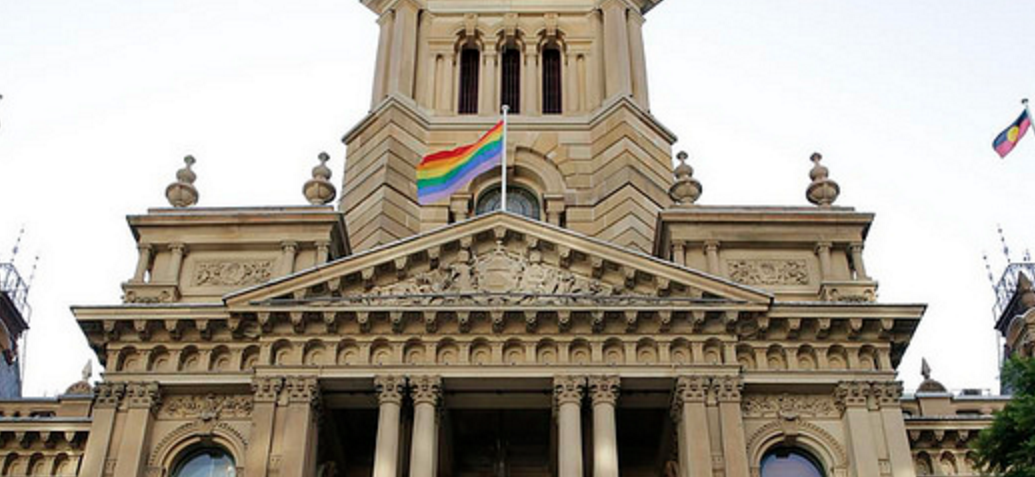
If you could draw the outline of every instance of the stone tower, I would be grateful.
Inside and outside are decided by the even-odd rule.
[[[510,200],[525,213],[581,233],[644,252],[651,251],[657,213],[672,203],[667,192],[672,183],[671,146],[676,138],[650,114],[642,30],[645,13],[661,1],[649,0],[589,0],[486,2],[430,2],[423,0],[363,1],[378,17],[380,32],[370,113],[344,137],[348,153],[340,207],[350,226],[354,248],[359,251],[471,217],[498,200],[499,172],[486,173],[447,201],[421,207],[416,198],[415,168],[425,154],[471,142],[499,120],[502,103],[511,107],[508,147],[509,185],[519,190]]]

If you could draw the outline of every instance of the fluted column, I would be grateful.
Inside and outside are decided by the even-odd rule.
[[[127,410],[126,419],[117,453],[117,458],[114,477],[137,477],[143,474],[147,463],[146,452],[149,447],[149,440],[154,419],[154,413],[161,401],[159,383],[151,382],[149,383],[127,383],[126,387],[125,402]]]
[[[257,377],[252,381],[253,405],[250,439],[245,460],[244,471],[245,477],[266,477],[268,472],[269,460],[273,438],[276,403],[283,386],[283,379],[279,377]]]
[[[874,475],[879,475],[879,464],[868,408],[868,403],[871,392],[870,384],[865,382],[840,382],[835,391],[836,402],[841,409],[843,422],[846,429],[850,466],[855,471],[851,474],[858,477]]]
[[[441,378],[437,376],[418,376],[410,379],[411,395],[414,405],[414,418],[410,459],[410,477],[432,477],[436,476],[437,435],[438,431],[437,420],[437,409],[441,396]]]
[[[581,403],[585,386],[585,378],[578,376],[560,376],[554,378],[554,395],[557,412],[558,428],[558,477],[583,477],[583,464],[581,430]]]
[[[681,477],[712,477],[711,446],[705,401],[709,384],[708,378],[699,376],[686,376],[677,378],[673,400],[673,415],[677,428],[679,464]]]
[[[724,376],[712,378],[712,384],[718,402],[723,441],[723,452],[726,465],[726,477],[749,477],[749,467],[747,459],[746,442],[743,424],[741,405],[741,392],[743,385],[739,376]]]
[[[146,274],[150,268],[154,250],[152,244],[141,243],[137,245],[138,251],[138,260],[132,281],[134,283],[144,283]]]
[[[94,401],[90,426],[90,437],[86,442],[82,464],[80,470],[80,475],[87,476],[99,476],[104,475],[104,468],[109,455],[109,450],[117,411],[125,392],[125,383],[102,382],[97,384],[94,393]]]
[[[398,466],[400,431],[400,411],[405,384],[405,378],[401,376],[377,376],[375,380],[375,388],[379,404],[379,415],[373,477],[398,477]]]
[[[285,379],[284,391],[287,405],[283,436],[288,445],[284,447],[280,477],[307,477],[313,475],[316,469],[317,429],[318,410],[320,405],[320,396],[318,382],[315,377],[293,376]]]
[[[593,439],[594,461],[593,473],[594,477],[619,477],[615,408],[619,394],[620,380],[618,376],[595,376],[589,378],[589,388],[593,409]]]

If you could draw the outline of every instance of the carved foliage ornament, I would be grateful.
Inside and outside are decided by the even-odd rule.
[[[810,279],[806,260],[748,259],[728,260],[727,265],[731,280],[750,285],[808,285]]]
[[[208,394],[204,396],[173,396],[166,399],[161,408],[160,413],[162,417],[173,419],[193,419],[210,420],[220,418],[228,419],[239,418],[248,418],[251,414],[253,406],[253,399],[249,396],[240,396]]]
[[[586,386],[586,381],[584,377],[576,376],[563,376],[554,378],[554,391],[555,401],[558,406],[571,403],[579,404],[581,402],[584,390]]]
[[[248,260],[220,261],[206,261],[198,262],[195,266],[192,284],[195,286],[249,286],[264,283],[273,278],[274,260]]]
[[[742,403],[743,414],[748,417],[765,417],[769,418],[778,417],[788,419],[800,416],[809,417],[839,417],[839,412],[831,396],[794,394],[782,394],[778,395],[750,395],[745,397]]]

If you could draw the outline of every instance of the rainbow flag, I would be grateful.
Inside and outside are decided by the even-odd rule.
[[[1028,110],[1026,108],[1017,120],[996,137],[993,143],[993,147],[998,154],[1003,158],[1012,151],[1018,142],[1032,126],[1031,119],[1028,114]]]
[[[422,205],[427,205],[448,197],[478,175],[500,165],[503,154],[503,140],[504,122],[500,121],[475,143],[436,153],[424,157],[417,168],[417,176],[418,202]]]

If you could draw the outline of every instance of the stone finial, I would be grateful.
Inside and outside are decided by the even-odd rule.
[[[703,187],[699,181],[693,178],[693,168],[685,162],[689,156],[685,151],[681,151],[676,155],[680,163],[674,170],[675,181],[670,188],[669,195],[677,204],[688,205],[694,204],[699,198],[703,191]]]
[[[810,177],[812,181],[807,190],[807,199],[812,203],[820,207],[829,207],[835,202],[839,195],[840,191],[839,185],[834,181],[828,178],[830,172],[825,166],[821,165],[822,155],[814,152],[810,158],[814,165],[810,172]]]
[[[923,379],[927,380],[931,379],[931,369],[928,363],[925,358],[922,358],[921,368],[921,372]]]
[[[918,387],[916,392],[939,393],[943,393],[947,392],[947,388],[940,382],[931,378],[931,369],[925,358],[922,358],[921,368],[921,372],[924,379]]]
[[[170,204],[174,207],[181,208],[188,207],[197,203],[199,197],[199,193],[193,184],[196,179],[196,175],[191,168],[196,161],[193,156],[189,155],[184,158],[185,167],[178,170],[176,174],[176,182],[171,183],[166,189],[166,196]]]
[[[322,152],[317,156],[320,163],[312,169],[312,178],[305,183],[303,189],[304,195],[311,205],[323,205],[332,201],[336,196],[336,188],[329,180],[332,174],[331,170],[326,166],[326,162],[330,159],[329,154]]]

